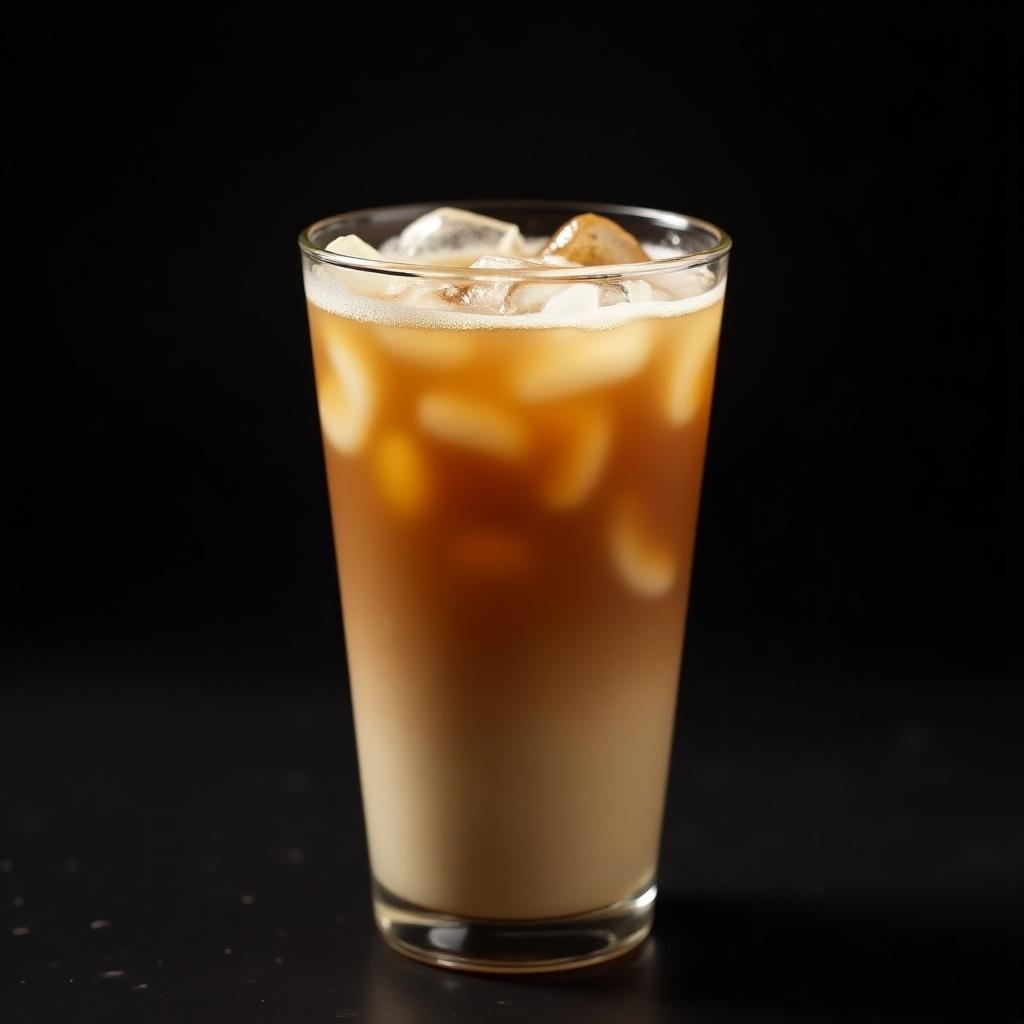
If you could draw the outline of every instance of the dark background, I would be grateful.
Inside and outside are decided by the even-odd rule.
[[[726,3],[599,12],[567,5],[528,10],[440,4],[414,11],[281,7],[270,19],[242,9],[201,18],[7,15],[3,35],[5,269],[0,609],[3,786],[0,790],[0,943],[18,1024],[86,1010],[100,1019],[338,1019],[426,1019],[424,1005],[474,1021],[539,999],[525,1018],[648,1019],[946,1019],[1014,1019],[1024,868],[1020,672],[1020,51],[1005,4],[978,4],[956,18],[919,5],[790,6]],[[371,941],[331,544],[295,235],[310,220],[346,209],[408,200],[518,196],[616,201],[686,211],[722,224],[735,239],[695,571],[658,943],[631,965],[574,983],[498,988],[397,963]],[[237,919],[239,895],[260,885],[303,940],[302,968],[257,980],[224,970],[222,946],[249,946],[269,964],[273,920]],[[135,926],[105,947],[104,899]],[[157,982],[154,964],[177,958],[178,972]]]

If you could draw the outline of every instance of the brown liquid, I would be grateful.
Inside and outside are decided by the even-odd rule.
[[[344,615],[370,853],[374,875],[390,892],[423,907],[463,916],[518,919],[579,913],[618,901],[651,881],[655,872],[721,307],[720,303],[674,317],[641,319],[604,330],[516,328],[471,331],[373,325],[309,307]]]

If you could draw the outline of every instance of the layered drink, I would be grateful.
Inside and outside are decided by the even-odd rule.
[[[592,961],[624,951],[649,929],[703,463],[725,283],[728,239],[709,225],[671,215],[524,206],[520,224],[479,210],[441,209],[376,223],[368,213],[319,223],[303,236],[305,279],[378,923],[394,945],[432,962],[486,969],[533,970]]]

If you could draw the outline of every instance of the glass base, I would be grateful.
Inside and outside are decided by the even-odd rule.
[[[428,910],[406,902],[375,882],[373,894],[376,923],[384,939],[397,951],[422,962],[451,969],[498,973],[535,973],[581,968],[622,956],[640,944],[652,928],[657,887],[652,883],[623,900],[591,912],[564,917],[529,920],[493,920],[457,917]]]

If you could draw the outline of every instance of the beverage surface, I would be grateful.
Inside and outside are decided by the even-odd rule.
[[[413,904],[466,916],[519,919],[583,912],[621,900],[651,882],[655,869],[725,275],[702,267],[663,272],[655,255],[616,225],[577,217],[547,239],[524,239],[517,226],[454,211],[434,211],[376,250],[348,235],[327,247],[348,257],[466,267],[467,279],[413,279],[306,261],[309,316],[342,598],[370,852],[375,877],[385,888]],[[522,277],[536,268],[570,271],[624,260],[640,265],[638,272],[582,281]]]
[[[673,316],[710,305],[722,298],[725,283],[706,267],[678,268],[667,262],[681,253],[666,244],[644,246],[612,221],[589,213],[572,219],[547,239],[524,237],[516,226],[457,209],[443,208],[417,219],[398,236],[387,240],[378,251],[355,235],[343,235],[329,242],[326,250],[343,257],[453,268],[487,272],[482,278],[453,285],[437,280],[400,278],[319,263],[306,266],[307,297],[321,308],[348,317],[375,322],[459,330],[560,326],[599,329],[640,317]],[[578,271],[582,267],[619,267],[627,263],[633,270],[605,281],[541,278],[522,279],[534,272]]]

